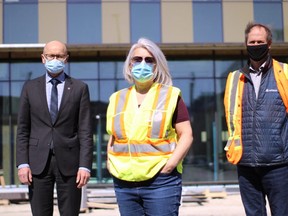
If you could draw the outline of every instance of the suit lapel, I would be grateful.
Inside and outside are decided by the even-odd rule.
[[[72,90],[73,85],[71,84],[73,84],[71,79],[72,78],[66,75],[64,89],[63,88],[63,93],[61,102],[57,118],[58,118],[68,101],[69,101],[70,93]]]
[[[37,85],[38,83],[37,89],[39,89],[39,98],[41,102],[39,103],[43,105],[43,110],[46,110],[47,116],[46,114],[45,119],[49,122],[51,122],[51,119],[49,110],[47,101],[46,90],[46,77],[45,75],[43,76],[39,79]]]

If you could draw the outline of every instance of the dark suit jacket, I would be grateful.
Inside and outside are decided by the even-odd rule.
[[[91,111],[88,86],[81,81],[72,78],[66,75],[65,84],[62,99],[57,118],[53,126],[51,120],[47,103],[46,96],[45,75],[38,78],[26,82],[23,87],[20,100],[20,105],[18,115],[17,144],[16,157],[16,165],[25,164],[29,164],[33,174],[38,175],[43,172],[49,156],[51,140],[53,139],[55,155],[60,172],[66,176],[76,175],[79,167],[84,167],[91,170],[92,166],[93,152],[93,145],[91,121]]]

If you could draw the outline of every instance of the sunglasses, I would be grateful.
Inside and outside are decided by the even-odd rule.
[[[147,64],[151,65],[155,64],[155,60],[154,57],[148,57],[134,56],[132,59],[132,64],[135,65],[139,64],[144,60]]]

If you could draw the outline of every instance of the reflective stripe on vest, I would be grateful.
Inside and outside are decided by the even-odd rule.
[[[166,112],[160,113],[159,110],[167,110],[168,106],[171,96],[172,90],[172,86],[168,87],[162,87],[161,89],[161,85],[159,85],[157,86],[158,90],[157,89],[156,94],[153,105],[152,109],[158,111],[158,113],[156,112],[154,116],[156,116],[162,114],[162,121],[154,121],[153,123],[153,127],[150,127],[147,134],[147,137],[152,138],[158,138],[163,137],[163,133],[166,119]],[[152,114],[150,117],[150,122],[152,119]]]
[[[235,147],[240,146],[241,146],[240,135],[241,135],[242,123],[241,119],[242,115],[242,96],[244,85],[244,79],[245,79],[244,75],[239,72],[240,71],[235,71],[234,73],[230,73],[228,78],[227,81],[225,93],[225,97],[224,101],[226,113],[227,123],[228,128],[229,136],[225,149],[226,150],[229,148],[232,143],[233,140],[234,142]]]
[[[115,106],[115,110],[114,113],[121,113],[113,118],[112,126],[112,130],[115,135],[116,139],[123,139],[123,137],[126,137],[124,125],[123,126],[124,118],[124,113],[123,113],[126,108],[127,103],[125,103],[125,98],[127,97],[128,99],[131,91],[131,87],[130,89],[125,89],[121,91],[119,91],[116,97],[116,104],[118,104],[118,106]]]
[[[113,148],[114,153],[121,153],[121,155],[125,155],[125,153],[130,155],[137,154],[137,156],[144,155],[151,155],[155,154],[158,155],[160,151],[161,153],[162,154],[166,152],[166,153],[170,153],[175,149],[176,145],[176,143],[174,142],[169,142],[171,143],[167,143],[164,145],[151,145],[151,143],[147,143],[135,144],[129,143],[129,145],[125,144],[114,143]]]

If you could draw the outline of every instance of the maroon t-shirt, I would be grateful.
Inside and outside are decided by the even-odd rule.
[[[185,121],[190,121],[190,119],[189,115],[188,110],[182,98],[179,95],[176,108],[173,115],[172,122],[173,128],[175,124],[178,123]]]

